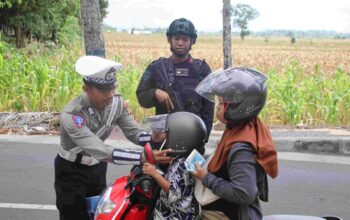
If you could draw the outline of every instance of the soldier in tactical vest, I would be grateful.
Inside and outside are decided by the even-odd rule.
[[[147,108],[155,107],[157,115],[171,113],[179,111],[186,111],[191,112],[201,117],[205,124],[209,135],[212,128],[214,107],[214,104],[197,94],[195,91],[196,86],[211,72],[209,65],[203,60],[196,59],[192,58],[189,52],[196,41],[197,36],[195,28],[191,21],[184,18],[180,18],[173,21],[170,25],[166,34],[172,55],[168,58],[160,58],[152,62],[146,69],[138,86],[136,93],[141,106]],[[202,150],[204,154],[204,147]]]
[[[60,122],[60,127],[61,139],[58,154],[55,160],[55,180],[56,204],[59,211],[61,220],[73,219],[86,220],[90,219],[87,212],[86,205],[86,197],[94,196],[100,194],[106,186],[106,178],[107,162],[118,164],[129,164],[127,165],[139,164],[144,157],[140,151],[130,151],[116,148],[104,144],[105,139],[108,137],[114,127],[118,125],[129,140],[136,144],[143,146],[147,142],[151,141],[151,137],[147,133],[140,129],[133,117],[129,114],[128,110],[122,98],[119,94],[115,94],[116,82],[115,74],[121,68],[121,64],[110,60],[94,56],[84,56],[77,61],[75,67],[77,72],[83,76],[84,83],[83,87],[84,93],[69,103],[61,113]],[[170,158],[165,156],[166,151],[155,152],[156,159],[160,162],[169,162]]]

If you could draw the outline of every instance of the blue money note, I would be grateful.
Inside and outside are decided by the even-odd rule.
[[[193,172],[195,171],[195,163],[197,163],[197,161],[200,165],[201,166],[204,164],[205,160],[203,156],[196,150],[194,149],[191,153],[187,158],[185,161],[185,165],[187,170]]]

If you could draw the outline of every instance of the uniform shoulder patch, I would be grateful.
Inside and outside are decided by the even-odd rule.
[[[78,128],[81,128],[85,122],[85,118],[81,116],[77,115],[73,115],[72,118],[73,122],[75,123]]]

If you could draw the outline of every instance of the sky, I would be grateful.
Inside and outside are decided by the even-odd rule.
[[[167,28],[173,19],[184,17],[192,21],[198,31],[218,31],[222,30],[222,0],[109,0],[108,14],[104,21],[105,24],[121,29],[141,28],[148,27],[157,28],[155,27]],[[231,0],[231,5],[240,4],[247,4],[255,8],[260,14],[258,18],[249,22],[248,29],[254,31],[273,29],[304,30],[327,30],[345,33],[350,33],[350,0],[239,0]]]

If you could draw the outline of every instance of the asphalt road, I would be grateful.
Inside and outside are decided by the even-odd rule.
[[[280,174],[278,178],[269,181],[270,187],[270,203],[263,203],[263,210],[265,215],[274,214],[298,214],[322,216],[331,214],[340,216],[344,219],[350,219],[350,213],[347,208],[350,207],[350,157],[338,156],[317,155],[296,153],[279,152],[279,168]],[[55,195],[53,187],[53,160],[57,151],[56,147],[49,146],[42,144],[31,144],[0,142],[0,220],[13,220],[58,219],[58,212],[54,209],[55,199]],[[117,177],[128,173],[130,166],[109,165],[108,178],[108,182],[112,181]],[[33,206],[33,204],[48,205],[46,206]]]

